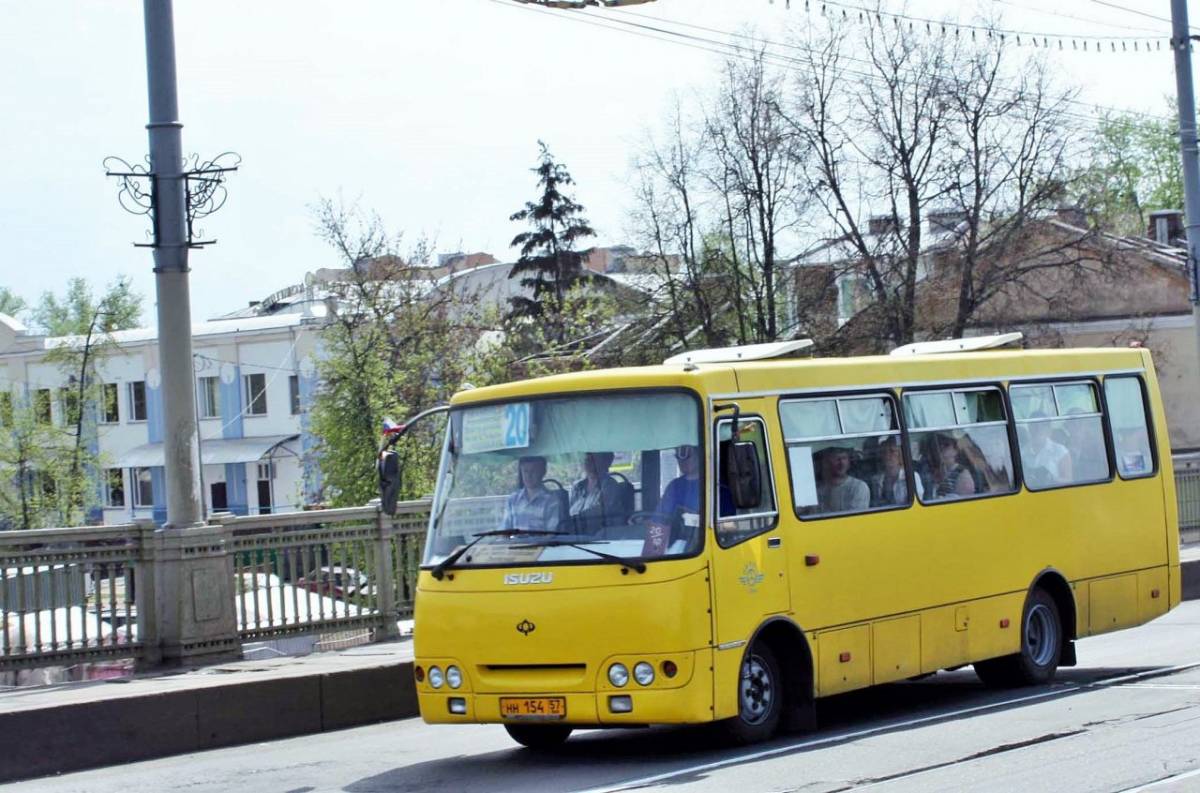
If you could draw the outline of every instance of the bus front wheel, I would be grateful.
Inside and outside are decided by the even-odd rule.
[[[572,731],[571,727],[563,725],[505,724],[505,729],[513,740],[525,747],[537,750],[548,750],[561,746],[568,738]]]
[[[757,642],[746,651],[739,671],[738,688],[738,715],[723,722],[727,737],[735,744],[748,744],[769,739],[776,731],[780,722],[784,700],[783,680],[778,663],[770,647],[761,642]]]
[[[974,665],[977,674],[985,684],[996,687],[1011,687],[1047,683],[1054,677],[1060,661],[1063,643],[1063,629],[1057,605],[1053,599],[1045,590],[1038,588],[1031,593],[1025,605],[1021,625],[1021,650],[1016,654],[980,662]]]

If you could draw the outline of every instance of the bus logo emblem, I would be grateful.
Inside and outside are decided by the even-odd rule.
[[[527,636],[536,629],[536,625],[529,620],[525,619],[516,625],[516,628],[522,635]]]
[[[504,577],[504,584],[509,585],[551,584],[553,580],[553,572],[536,572],[534,573],[506,574]]]
[[[739,580],[749,591],[752,594],[756,593],[758,586],[764,581],[765,577],[764,573],[758,569],[754,563],[750,562],[745,567]]]

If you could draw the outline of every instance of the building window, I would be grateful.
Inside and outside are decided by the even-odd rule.
[[[46,388],[36,390],[33,401],[35,421],[41,424],[52,424],[52,399],[51,390]]]
[[[151,469],[146,467],[132,469],[132,476],[134,487],[134,506],[139,507],[150,507],[154,505],[152,480]]]
[[[80,418],[79,396],[77,390],[73,388],[63,388],[59,390],[59,401],[62,421],[65,426],[72,427],[77,424]]]
[[[116,423],[120,421],[119,408],[119,392],[117,384],[113,383],[103,384],[102,393],[103,404],[102,408],[103,423]]]
[[[289,378],[290,411],[292,415],[297,415],[301,413],[301,404],[299,378],[297,375],[291,375]]]
[[[106,469],[106,505],[110,507],[121,507],[125,506],[123,469]]]
[[[267,415],[266,375],[261,373],[244,375],[245,400],[247,405],[246,414],[252,416]]]
[[[199,414],[201,418],[218,418],[221,412],[220,399],[220,385],[218,377],[200,377],[198,381],[199,395],[198,402]]]
[[[129,383],[129,395],[130,421],[143,421],[147,420],[146,386],[144,381],[135,381]]]

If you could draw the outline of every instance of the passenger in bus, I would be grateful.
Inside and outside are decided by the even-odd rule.
[[[543,484],[547,469],[546,458],[539,456],[527,456],[518,460],[520,487],[507,498],[500,528],[545,531],[556,531],[563,516],[562,502],[557,494],[550,492]]]
[[[659,505],[659,512],[672,517],[678,512],[698,513],[700,502],[700,475],[702,468],[698,445],[680,445],[675,450],[675,458],[682,474],[672,480],[664,490]],[[737,513],[733,502],[732,495],[726,486],[722,485],[718,489],[718,513],[723,516],[730,516]]]
[[[584,477],[573,485],[570,492],[569,512],[573,526],[576,530],[594,532],[605,526],[623,522],[628,516],[624,513],[621,486],[608,472],[615,455],[611,452],[589,452],[584,455],[583,466]]]
[[[1025,441],[1022,445],[1022,460],[1026,482],[1034,489],[1052,487],[1074,481],[1072,477],[1071,455],[1066,447],[1051,437],[1052,425],[1061,423],[1041,420],[1026,424]],[[1035,420],[1048,418],[1045,413],[1037,412],[1030,417]]]
[[[975,474],[962,462],[957,439],[953,435],[938,433],[936,437],[937,456],[933,463],[931,470],[930,500],[941,500],[972,495],[976,493]]]
[[[850,512],[867,510],[870,505],[870,489],[865,481],[849,475],[851,465],[850,450],[844,447],[828,447],[821,452],[820,473],[817,485],[817,492],[819,512]]]
[[[869,481],[872,507],[882,507],[907,504],[911,501],[903,461],[902,451],[896,437],[890,436],[883,439],[879,444],[880,471],[872,476]],[[914,472],[914,484],[918,492],[923,492],[920,474]]]

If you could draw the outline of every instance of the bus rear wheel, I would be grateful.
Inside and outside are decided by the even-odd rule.
[[[741,745],[764,741],[776,733],[780,722],[784,701],[783,681],[778,663],[770,647],[757,641],[746,652],[739,671],[738,688],[738,715],[723,722],[724,731],[730,742]]]
[[[1063,644],[1063,629],[1058,609],[1052,597],[1045,590],[1038,588],[1031,593],[1024,607],[1021,625],[1021,650],[1016,654],[980,662],[974,665],[977,674],[986,685],[997,687],[1010,687],[1043,684],[1053,679],[1060,661]]]
[[[565,743],[572,731],[572,727],[561,725],[509,724],[505,724],[505,729],[513,740],[525,747],[537,750],[548,750],[556,748]]]

